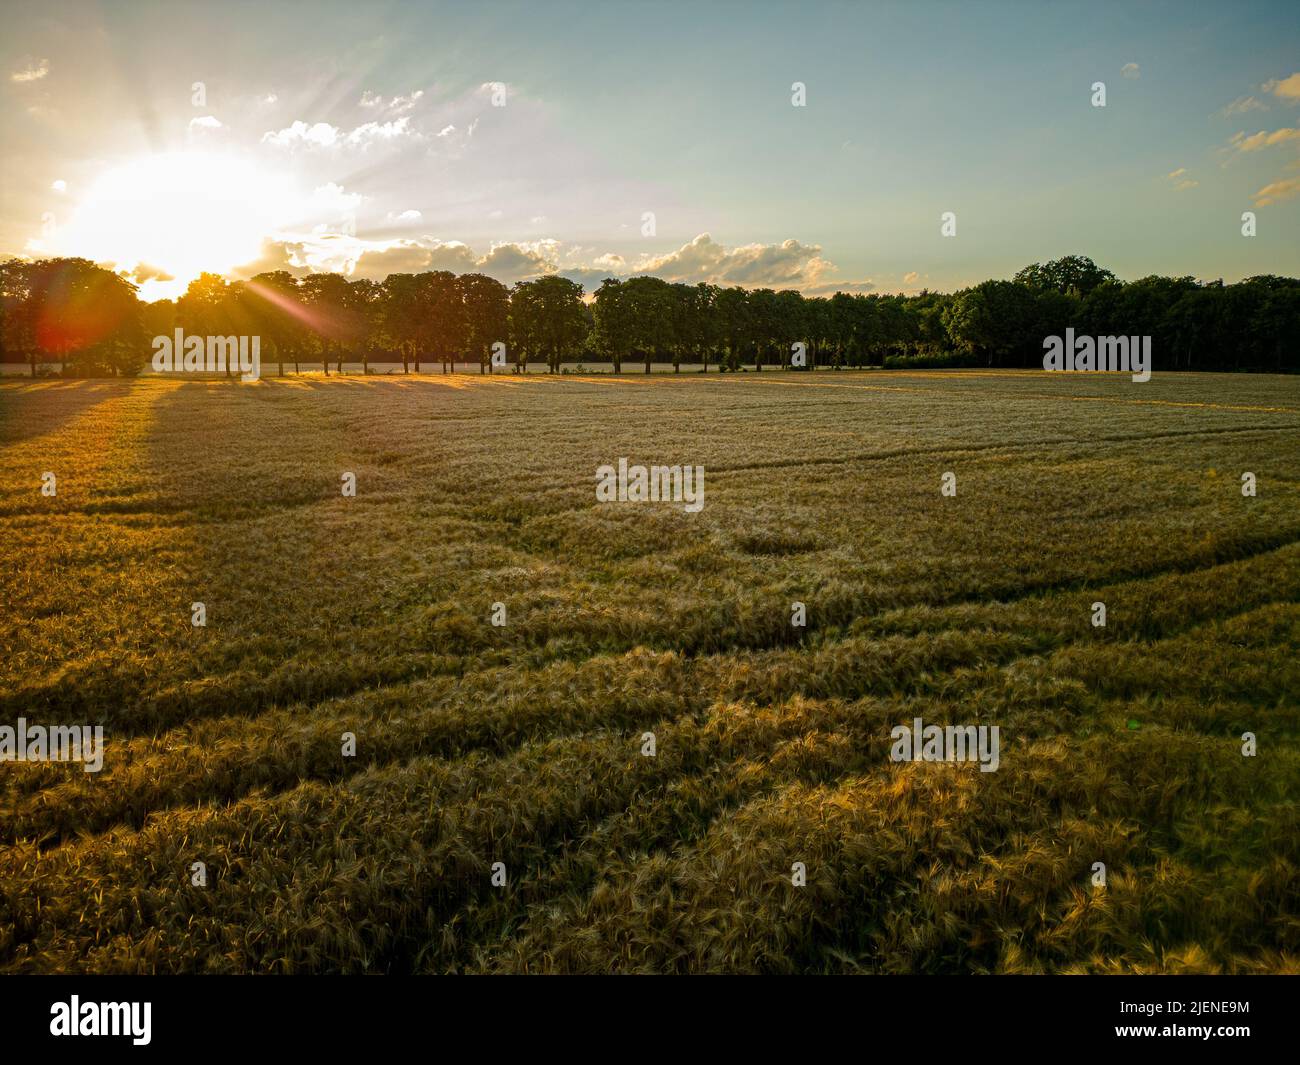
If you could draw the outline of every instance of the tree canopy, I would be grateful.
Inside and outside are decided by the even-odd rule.
[[[342,369],[344,362],[400,362],[407,372],[429,361],[447,368],[466,361],[492,373],[494,351],[519,370],[536,360],[558,373],[566,362],[607,361],[620,373],[626,363],[717,366],[721,369],[959,366],[1021,367],[1041,365],[1044,338],[1073,327],[1078,333],[1099,336],[1151,336],[1155,369],[1300,371],[1300,280],[1264,274],[1234,284],[1152,276],[1125,283],[1083,256],[1068,257],[1023,268],[1012,280],[988,280],[954,293],[804,295],[797,291],[681,283],[642,275],[603,281],[589,297],[578,283],[555,274],[506,286],[483,274],[434,271],[390,275],[382,282],[330,273],[267,272],[244,281],[203,273],[178,300],[143,304],[130,280],[81,258],[0,262],[0,359],[27,362],[34,375],[45,362],[59,362],[68,374],[133,374],[148,363],[150,338],[180,328],[190,335],[260,335],[265,365]]]

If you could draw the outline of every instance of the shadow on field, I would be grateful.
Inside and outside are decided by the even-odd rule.
[[[131,387],[130,382],[106,381],[39,381],[0,385],[0,446],[17,443],[52,433],[91,408],[113,397],[125,394]]]

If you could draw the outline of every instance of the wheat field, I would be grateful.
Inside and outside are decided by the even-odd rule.
[[[0,766],[0,970],[12,972],[802,972],[909,973],[1300,972],[1300,378],[1159,374],[1143,386],[1118,376],[996,372],[827,372],[732,375],[299,377],[264,379],[0,382],[0,528],[4,546],[0,723],[103,724],[105,766],[10,762]],[[890,760],[891,728],[914,720],[1000,726],[1000,768]],[[619,460],[705,467],[705,506],[597,503],[594,471]]]

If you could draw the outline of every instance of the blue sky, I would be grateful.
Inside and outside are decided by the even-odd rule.
[[[482,269],[508,282],[556,270],[594,287],[602,277],[650,271],[669,278],[830,291],[949,290],[1062,254],[1087,254],[1125,278],[1160,273],[1232,280],[1258,273],[1300,274],[1300,25],[1293,4],[978,3],[613,3],[594,4],[9,4],[4,15],[1,138],[5,160],[0,253],[83,254],[133,272],[147,296],[174,295],[202,265],[238,274],[267,268],[338,269],[358,277],[421,268]],[[957,213],[957,236],[940,236],[941,212]],[[1241,236],[1241,213],[1257,213],[1258,237]],[[1092,83],[1105,82],[1107,107],[1091,106]],[[807,106],[791,106],[792,83],[805,83]],[[495,84],[505,85],[505,106],[492,106]]]

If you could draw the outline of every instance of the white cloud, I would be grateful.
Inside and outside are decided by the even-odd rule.
[[[1134,80],[1140,78],[1140,66],[1135,62],[1130,62],[1122,66],[1121,73],[1124,78]]]
[[[358,102],[361,107],[386,111],[398,115],[411,111],[424,95],[423,90],[416,90],[405,96],[395,96],[386,102],[383,96],[367,90],[362,95]]]
[[[214,116],[209,115],[191,119],[189,123],[189,129],[192,131],[197,130],[213,130],[223,128],[222,123]]]
[[[400,223],[420,221],[422,217],[422,213],[418,210],[413,209],[409,209],[398,213],[390,212],[387,217],[389,221]]]
[[[309,125],[301,120],[296,120],[289,126],[277,131],[269,131],[261,137],[262,142],[276,147],[292,149],[300,147],[312,149],[341,147],[365,150],[373,145],[393,142],[401,138],[417,136],[410,126],[408,116],[382,122],[374,121],[363,124],[346,133],[340,128],[324,122]]]
[[[389,109],[397,114],[401,114],[412,110],[424,95],[423,90],[417,90],[405,96],[397,96],[392,98],[389,105]]]
[[[26,83],[42,79],[48,75],[50,68],[48,58],[38,60],[28,60],[21,69],[10,73],[10,81],[17,83]]]
[[[56,179],[50,186],[51,190],[61,193],[66,192],[67,188],[67,183],[62,179]]]
[[[277,132],[268,132],[263,135],[262,142],[281,147],[292,147],[298,145],[308,145],[320,147],[332,146],[338,141],[340,132],[338,128],[322,121],[311,126],[300,120],[295,120],[291,125]]]
[[[386,122],[370,122],[358,127],[346,135],[344,141],[350,146],[365,148],[374,143],[392,141],[412,134],[407,116]]]

